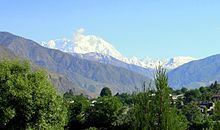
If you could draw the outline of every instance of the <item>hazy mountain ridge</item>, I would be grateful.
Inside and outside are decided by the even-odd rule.
[[[72,89],[74,94],[81,94],[81,93],[85,95],[86,95],[90,94],[85,90],[84,90],[75,84],[73,83],[64,76],[60,74],[54,73],[56,72],[47,71],[48,73],[48,77],[52,82],[52,83],[56,88],[58,91],[58,92],[62,93],[68,90],[68,89]],[[0,45],[0,60],[10,60],[8,59],[25,60],[20,57],[16,56],[12,51]],[[31,68],[34,70],[40,69],[44,69],[45,71],[45,69],[39,66],[32,63],[31,64]],[[93,96],[95,95],[90,95]]]
[[[16,58],[16,56],[13,52],[6,48],[0,45],[0,57],[1,61],[3,59],[12,59]]]
[[[41,66],[46,68],[51,71],[61,74],[68,78],[72,82],[89,92],[93,94],[99,94],[101,88],[106,86],[111,88],[113,92],[130,92],[135,91],[136,87],[141,88],[144,81],[150,82],[149,79],[141,75],[127,70],[122,68],[110,65],[98,63],[93,61],[86,60],[69,54],[56,50],[45,48],[39,45],[35,42],[24,38],[13,35],[9,33],[1,32],[0,35],[0,43],[5,47],[14,52],[15,54],[27,59],[29,59],[34,63]]]
[[[193,88],[194,87],[198,87],[206,85],[210,85],[209,84],[214,82],[215,81],[220,81],[220,54],[216,55],[214,55],[203,59],[190,62],[179,67],[173,70],[168,73],[169,78],[169,82],[172,87],[177,88],[185,87],[189,87]]]
[[[150,69],[145,69],[142,67],[125,63],[111,56],[103,55],[99,53],[93,53],[79,54],[75,53],[69,54],[58,50],[50,49],[41,46],[33,41],[4,32],[0,32],[0,58],[11,57],[16,57],[25,58],[31,60],[35,64],[39,65],[47,69],[51,72],[51,75],[56,74],[51,78],[61,91],[67,91],[72,88],[76,88],[77,92],[88,93],[93,96],[98,94],[101,88],[105,86],[109,87],[115,92],[131,92],[141,88],[144,81],[150,82],[152,81],[148,78],[141,76],[147,73],[153,75],[153,71],[147,71]],[[191,87],[191,88],[209,84],[215,80],[220,81],[220,55],[215,55],[199,60],[195,60],[180,66],[175,69],[171,70],[168,74],[170,86],[174,88]],[[171,63],[179,60],[178,58],[171,60]]]
[[[128,64],[117,59],[111,56],[104,55],[97,53],[90,52],[92,53],[80,54],[75,54],[75,56],[78,56],[84,59],[88,59],[87,60],[99,62],[104,64],[108,64],[119,67],[122,67],[129,70],[140,74],[152,79],[154,75],[154,69],[148,68],[149,69],[141,67],[136,65],[130,64]]]

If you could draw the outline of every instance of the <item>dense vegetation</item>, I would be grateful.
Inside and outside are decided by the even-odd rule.
[[[183,88],[179,90],[174,90],[168,86],[168,79],[166,75],[166,71],[162,68],[158,68],[157,72],[155,76],[155,81],[156,89],[151,89],[146,85],[143,86],[142,92],[135,92],[131,94],[125,93],[117,94],[111,97],[111,92],[109,92],[109,89],[105,88],[101,91],[100,96],[96,99],[88,99],[82,96],[74,96],[70,91],[64,94],[64,99],[68,105],[69,115],[69,122],[65,129],[109,129],[118,130],[122,129],[143,130],[213,130],[220,130],[220,103],[218,100],[220,100],[220,94],[218,99],[218,95],[220,92],[220,85],[216,82],[208,86],[197,89],[188,90],[187,88]],[[209,104],[214,104],[213,109],[209,110],[213,106],[209,106]]]
[[[49,81],[47,76],[44,71],[40,70],[34,72],[30,70],[30,65],[28,62],[14,61],[4,61],[0,63],[0,129],[13,129],[11,130],[20,129],[62,129],[66,123],[66,116],[67,110],[64,106],[64,103],[62,97],[58,96],[56,92]]]
[[[41,70],[33,71],[28,62],[18,61],[0,61],[0,129],[53,129],[51,130],[64,129],[70,130],[74,129],[81,130],[88,129],[92,130],[99,129],[105,129],[120,130],[124,129],[141,130],[201,130],[203,129],[216,130],[220,129],[220,94],[220,85],[216,82],[208,86],[197,89],[189,90],[183,88],[180,90],[174,90],[169,87],[166,72],[163,68],[159,67],[155,76],[155,83],[156,89],[149,88],[148,85],[143,85],[143,89],[142,92],[135,92],[131,94],[125,93],[117,94],[113,96],[109,88],[103,88],[98,98],[90,99],[87,98],[82,95],[76,95],[70,90],[63,95],[63,97],[58,95],[48,80],[47,74]]]

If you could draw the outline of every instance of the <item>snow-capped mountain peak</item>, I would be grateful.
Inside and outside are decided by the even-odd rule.
[[[120,52],[115,49],[111,44],[101,38],[94,35],[84,35],[84,29],[80,28],[82,29],[77,30],[77,32],[73,34],[73,39],[72,41],[70,40],[64,39],[50,40],[49,42],[45,43],[44,41],[41,45],[52,49],[58,49],[65,52],[71,53],[75,53],[84,54],[93,52],[111,56],[117,59],[121,60],[124,58],[120,53]]]
[[[174,57],[169,59],[155,59],[148,57],[146,57],[142,59],[139,59],[136,57],[129,58],[127,63],[133,64],[146,68],[155,68],[159,66],[163,66],[165,68],[169,70],[176,68],[179,66],[194,60],[195,60],[197,59],[189,56],[176,56],[178,57]]]
[[[109,57],[112,57],[116,59],[126,63],[136,65],[145,68],[150,68],[154,69],[158,66],[161,65],[168,69],[169,70],[173,69],[181,65],[196,59],[192,57],[188,56],[184,57],[184,56],[175,57],[170,59],[153,59],[148,57],[141,59],[134,57],[129,58],[125,57],[116,49],[108,42],[101,38],[94,35],[85,35],[84,32],[85,30],[81,28],[74,33],[73,38],[73,40],[69,40],[65,38],[61,39],[51,40],[47,42],[42,42],[41,45],[45,47],[53,49],[57,49],[67,53],[74,54],[74,53],[83,54],[86,58],[86,59],[90,59],[91,57],[91,60],[98,59],[99,61],[104,60],[106,61],[106,58],[110,60],[112,60],[113,59]],[[87,56],[84,55],[89,55]]]
[[[51,40],[47,42],[42,42],[41,45],[48,48],[60,50],[64,52],[70,53],[74,51],[73,50],[74,46],[73,41],[69,40],[65,38],[61,39]]]
[[[94,52],[102,54],[107,55],[114,57],[118,59],[122,59],[123,57],[120,53],[120,52],[115,49],[111,44],[101,38],[94,35],[84,35],[84,29],[79,29],[74,35],[74,40],[73,40],[75,45],[74,50],[75,54],[76,53],[84,54]]]
[[[179,66],[189,62],[192,61],[197,60],[197,59],[190,56],[177,56],[179,57],[175,57],[168,60],[166,64],[165,63],[166,68],[171,69],[175,68]]]

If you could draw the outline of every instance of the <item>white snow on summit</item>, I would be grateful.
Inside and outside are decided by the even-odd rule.
[[[162,65],[163,66],[169,70],[173,69],[179,66],[194,60],[196,60],[195,58],[188,56],[182,56],[176,57],[169,59],[162,59],[164,60],[158,59],[153,59],[148,57],[141,59],[134,57],[129,58],[125,57],[116,49],[109,43],[103,39],[94,35],[85,35],[83,34],[85,30],[81,28],[74,33],[73,38],[73,40],[69,40],[65,38],[61,39],[51,40],[47,42],[42,42],[41,45],[48,48],[61,50],[61,51],[72,54],[74,53],[83,54],[90,54],[91,59],[95,58],[99,58],[100,62],[102,60],[99,56],[91,55],[92,52],[104,55],[106,56],[110,56],[126,63],[135,65],[146,68],[153,68],[153,69],[160,65]]]
[[[51,40],[47,42],[42,42],[41,45],[48,48],[60,50],[64,52],[71,53],[75,52],[74,51],[73,48],[74,50],[74,46],[73,41],[69,40],[68,40],[65,38],[61,39]]]
[[[172,58],[168,60],[167,61],[167,62],[164,66],[169,69],[171,69],[179,67],[179,66],[189,62],[192,61],[197,60],[197,59],[190,56],[179,56],[177,57]]]
[[[146,68],[155,68],[159,66],[160,65],[164,67],[169,70],[179,67],[179,66],[194,60],[195,60],[197,59],[189,56],[179,56],[177,57],[176,57],[168,59],[155,59],[147,57],[142,59],[139,59],[136,57],[129,58],[127,63],[133,64]]]
[[[84,29],[79,29],[74,35],[74,40],[73,40],[75,45],[74,50],[75,53],[85,54],[87,53],[94,52],[102,54],[111,56],[116,58],[120,60],[124,58],[123,57],[120,53],[120,52],[115,49],[111,44],[99,37],[92,35],[83,35]]]
[[[111,56],[117,59],[122,60],[125,58],[120,54],[120,52],[115,49],[111,44],[99,37],[92,35],[84,35],[84,29],[80,28],[82,29],[77,30],[75,34],[74,32],[73,39],[74,40],[67,40],[66,38],[62,39],[51,40],[48,42],[42,42],[41,45],[45,47],[53,49],[57,49],[65,52],[72,53],[84,54],[93,52],[98,53],[105,55]]]

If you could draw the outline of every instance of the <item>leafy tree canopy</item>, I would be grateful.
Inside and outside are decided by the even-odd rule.
[[[110,89],[111,88],[105,87],[101,90],[100,95],[101,97],[106,96],[112,96],[112,93]]]
[[[119,99],[117,97],[113,97],[103,96],[105,97],[100,97],[94,101],[88,113],[87,123],[91,125],[92,127],[101,128],[107,128],[109,129],[114,126],[113,125],[112,123],[117,120],[117,117],[121,114],[123,110],[123,106]]]
[[[26,61],[1,61],[0,64],[0,124],[0,128],[3,129],[63,129],[66,122],[66,115],[67,111],[62,98],[56,94],[56,92],[51,84],[48,80],[47,74],[44,71],[40,70],[33,72],[30,68],[30,64]]]

